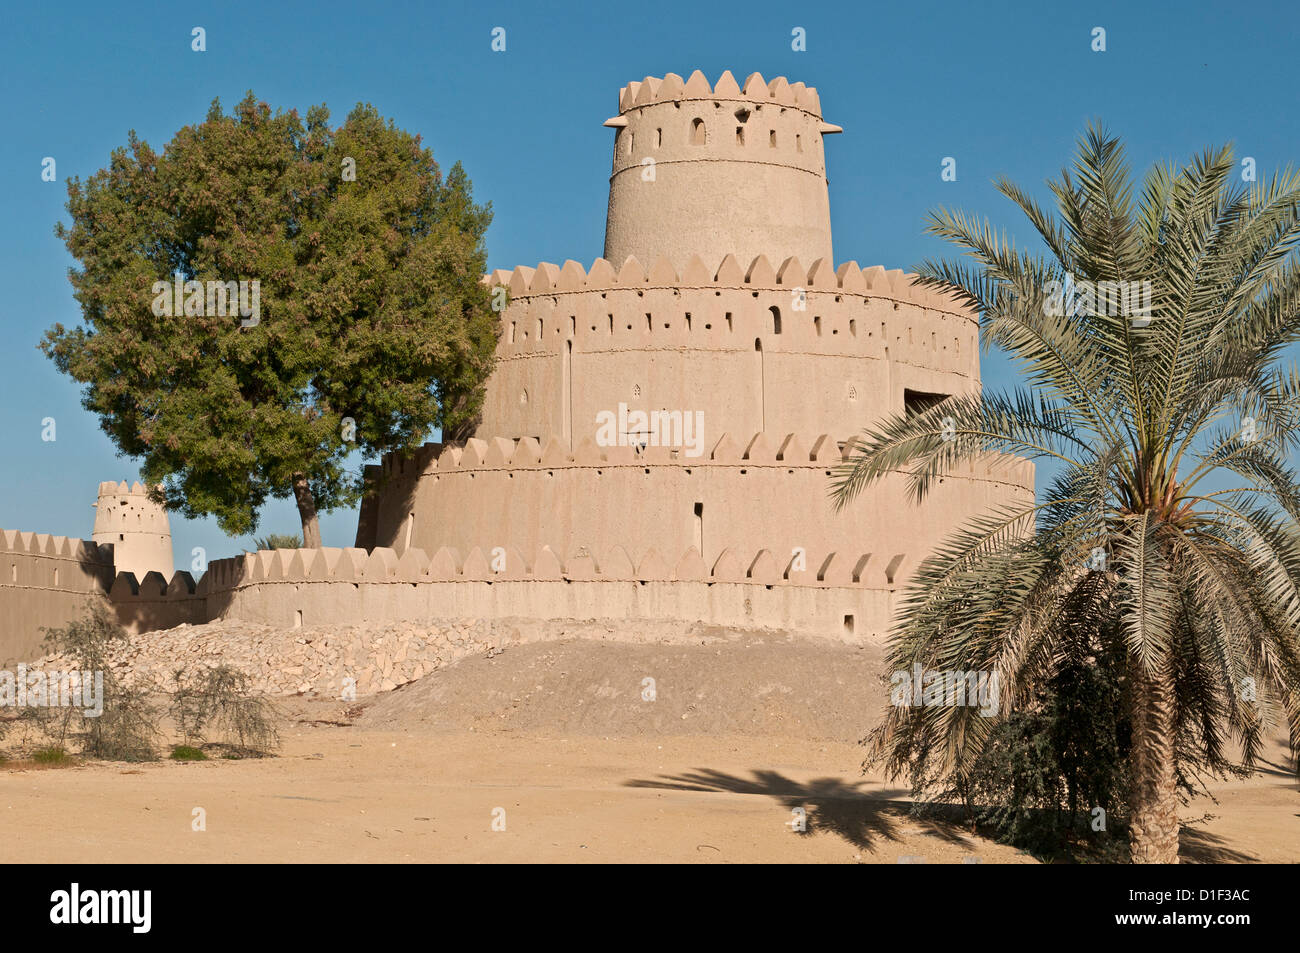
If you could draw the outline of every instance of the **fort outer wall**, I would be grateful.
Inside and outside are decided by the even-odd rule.
[[[83,616],[89,605],[102,604],[113,579],[112,546],[101,547],[92,542],[36,533],[0,529],[0,669],[40,656],[44,627],[58,627]]]
[[[475,549],[465,554],[444,547],[431,556],[414,547],[400,555],[383,546],[368,553],[364,549],[276,550],[213,561],[196,586],[188,573],[178,571],[169,585],[155,572],[138,584],[131,573],[122,573],[104,590],[100,575],[83,591],[60,589],[61,604],[11,598],[15,587],[0,587],[7,606],[20,605],[33,631],[82,617],[89,601],[104,600],[131,633],[232,618],[284,628],[319,625],[454,619],[511,620],[516,623],[596,620],[610,623],[617,637],[635,638],[638,625],[649,623],[706,624],[742,629],[765,628],[856,642],[883,637],[892,614],[896,585],[876,586],[863,554],[810,553],[807,571],[782,570],[782,560],[767,549],[723,560],[710,569],[693,547],[669,560],[650,549],[636,564],[620,546],[599,554],[584,546],[563,557],[546,547],[525,556],[512,547],[498,556]],[[33,660],[41,655],[39,639],[16,643],[7,638],[4,649],[9,662]],[[51,570],[60,559],[37,555],[25,562],[30,571]]]
[[[670,561],[651,549],[636,562],[619,546],[602,553],[581,545],[563,558],[547,546],[526,556],[513,547],[496,554],[474,549],[464,555],[445,547],[430,556],[414,546],[400,555],[389,548],[266,551],[213,561],[196,586],[187,572],[177,572],[169,585],[155,572],[138,584],[131,573],[120,573],[105,593],[99,576],[85,590],[59,589],[57,600],[43,602],[12,586],[0,587],[0,598],[23,613],[15,626],[4,629],[6,666],[43,655],[39,638],[12,639],[18,630],[39,634],[39,626],[58,626],[83,615],[89,603],[104,599],[131,633],[233,618],[280,628],[449,619],[483,619],[524,629],[550,622],[599,622],[609,626],[610,638],[632,640],[653,623],[688,627],[697,623],[732,629],[766,629],[856,643],[882,640],[892,621],[899,583],[883,584],[868,554],[809,552],[806,570],[797,570],[773,550],[732,554],[709,567],[693,547]],[[63,557],[11,552],[32,571],[51,570]]]
[[[96,605],[109,609],[130,633],[207,622],[206,604],[189,573],[176,572],[169,583],[159,572],[148,572],[140,583],[131,572],[115,573],[113,545],[30,532],[0,530],[0,669],[43,655],[44,628],[58,628],[86,616]]]
[[[651,549],[636,564],[619,546],[600,554],[581,546],[563,558],[548,547],[524,555],[512,547],[498,555],[475,549],[466,554],[444,547],[431,556],[415,547],[400,554],[381,546],[368,553],[362,549],[278,550],[213,561],[192,595],[179,591],[168,597],[179,603],[202,603],[208,618],[252,621],[280,627],[451,619],[485,619],[525,626],[548,621],[599,621],[609,623],[614,637],[632,639],[649,623],[704,624],[743,629],[769,628],[791,633],[856,642],[878,640],[887,631],[897,587],[876,587],[854,569],[866,564],[861,554],[811,554],[809,571],[783,573],[777,556],[765,550],[724,561],[711,571],[693,548],[669,560]],[[125,591],[113,600],[119,609],[130,613],[134,602]]]
[[[611,638],[634,640],[653,623],[687,627],[699,623],[733,629],[765,629],[850,642],[879,641],[889,629],[898,589],[868,553],[809,551],[804,570],[791,565],[785,553],[764,548],[752,553],[735,550],[708,566],[693,546],[671,560],[650,548],[635,561],[619,545],[604,551],[581,545],[562,556],[547,546],[526,555],[513,546],[498,553],[441,548],[431,556],[412,546],[400,555],[390,548],[263,551],[212,562],[197,584],[187,572],[176,572],[169,583],[152,571],[141,582],[125,571],[109,581],[112,565],[93,543],[4,531],[4,558],[15,581],[0,585],[0,611],[4,611],[0,653],[5,668],[41,657],[42,627],[56,627],[83,616],[94,603],[107,605],[130,634],[233,618],[283,628],[340,624],[481,618],[524,630],[551,622],[597,622],[608,625]]]

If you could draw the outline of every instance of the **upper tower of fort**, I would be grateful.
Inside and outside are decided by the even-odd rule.
[[[791,255],[810,265],[819,259],[832,262],[832,243],[823,138],[842,129],[823,120],[817,90],[781,77],[768,82],[753,72],[741,87],[728,70],[713,87],[698,69],[686,80],[673,73],[628,84],[620,90],[618,115],[604,122],[617,130],[610,183],[604,258],[620,264],[630,255],[647,264],[663,256],[681,271],[693,254],[714,264],[729,254],[746,263],[763,254],[778,262]]]
[[[112,545],[116,572],[133,572],[138,583],[150,572],[158,572],[169,579],[174,571],[173,554],[168,516],[163,507],[150,499],[146,488],[137,482],[128,487],[125,481],[119,484],[110,481],[100,483],[92,538],[95,543]]]
[[[976,315],[950,295],[914,283],[910,275],[833,260],[823,137],[841,130],[823,120],[816,89],[753,73],[741,88],[728,71],[712,87],[698,70],[685,81],[675,74],[630,83],[621,90],[619,114],[605,122],[616,131],[604,256],[586,269],[575,261],[495,272],[484,281],[509,288],[497,356],[476,436],[483,439],[557,436],[567,448],[610,437],[599,430],[620,409],[702,414],[702,437],[711,446],[725,434],[833,434],[841,440],[889,414],[979,388]],[[633,441],[640,423],[630,418],[617,439]]]

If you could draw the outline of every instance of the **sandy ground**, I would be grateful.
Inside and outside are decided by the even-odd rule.
[[[805,647],[629,646],[600,648],[575,643],[514,649],[497,659],[468,661],[386,696],[363,700],[365,710],[333,700],[298,698],[284,703],[283,747],[273,759],[195,763],[91,764],[59,769],[0,768],[0,862],[583,862],[1034,863],[1034,859],[945,823],[908,817],[906,792],[860,770],[862,751],[846,733],[876,689],[867,688],[833,719],[807,720],[817,706],[796,689],[822,665]],[[1219,804],[1201,800],[1185,809],[1184,859],[1202,862],[1300,862],[1300,795],[1278,742],[1267,754],[1272,765],[1250,779],[1216,786]],[[834,677],[853,685],[872,658],[840,647]],[[651,709],[641,696],[644,672],[655,672],[659,693]],[[729,679],[703,664],[709,655],[723,659]],[[797,808],[805,812],[807,832],[792,830]],[[195,808],[203,810],[207,830],[193,831]]]
[[[281,757],[259,761],[99,766],[0,773],[4,860],[76,862],[627,862],[899,862],[900,857],[925,857],[927,862],[955,862],[977,854],[987,862],[1028,862],[1015,851],[907,818],[905,805],[887,800],[900,793],[856,777],[857,748],[844,745],[809,746],[797,741],[680,737],[657,742],[641,739],[567,739],[505,734],[426,735],[306,725],[288,735]],[[799,834],[790,828],[794,807],[805,808],[809,833]],[[195,806],[206,811],[206,832],[190,830]],[[492,830],[496,809],[504,809],[505,831]]]

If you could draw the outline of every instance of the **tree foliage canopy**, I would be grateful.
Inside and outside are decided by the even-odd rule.
[[[309,108],[304,122],[295,111],[275,113],[250,92],[228,116],[215,100],[204,122],[181,129],[159,154],[132,132],[127,146],[114,151],[108,168],[67,186],[71,225],[55,228],[80,266],[69,271],[85,325],[47,330],[42,347],[61,370],[85,385],[83,402],[123,454],[142,459],[142,477],[162,487],[166,506],[189,517],[212,514],[231,535],[250,533],[267,498],[297,494],[306,529],[308,512],[355,503],[361,480],[345,463],[354,449],[369,455],[417,447],[435,425],[453,436],[474,424],[496,340],[496,319],[481,277],[487,268],[483,237],[492,213],[472,200],[470,182],[458,162],[444,177],[428,148],[368,105],[359,105],[333,130],[324,105]],[[261,310],[256,324],[187,300],[183,313],[156,315],[154,284],[178,279],[201,282],[259,281]]]

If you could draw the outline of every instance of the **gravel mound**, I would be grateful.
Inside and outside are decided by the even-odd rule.
[[[313,694],[342,699],[349,684],[357,696],[392,690],[465,656],[491,654],[501,641],[515,638],[513,630],[481,620],[322,626],[284,629],[234,619],[193,626],[188,625],[130,636],[126,642],[114,645],[109,665],[125,684],[170,691],[173,672],[180,668],[190,671],[227,664],[249,675],[254,691],[272,695]],[[28,667],[59,670],[75,667],[69,659],[56,655],[46,657]]]
[[[282,628],[231,620],[134,635],[113,650],[110,665],[123,682],[153,690],[171,691],[174,673],[227,664],[249,675],[253,690],[270,695],[349,701],[349,679],[359,700],[371,696],[357,725],[367,729],[416,732],[517,731],[596,736],[751,734],[855,742],[876,722],[886,700],[880,647],[798,637],[771,630],[740,631],[698,624],[684,628],[677,622],[506,620],[441,620]],[[67,658],[48,656],[30,666],[59,671],[74,667]]]
[[[855,646],[776,635],[715,631],[697,632],[693,644],[647,644],[579,639],[512,646],[490,658],[467,658],[377,699],[356,723],[363,728],[425,732],[522,731],[601,736],[708,734],[767,735],[854,743],[876,722],[887,699],[879,645]]]

